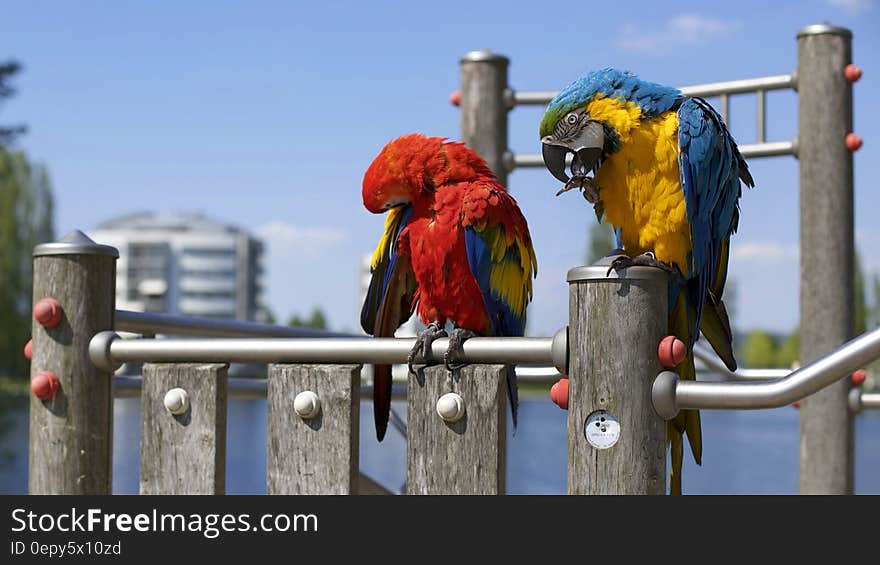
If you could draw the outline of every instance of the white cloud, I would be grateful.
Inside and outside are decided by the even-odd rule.
[[[312,255],[347,240],[348,236],[347,231],[333,227],[298,226],[282,221],[272,221],[256,228],[254,232],[268,244],[271,252],[278,253],[300,252]]]
[[[728,35],[739,29],[741,25],[739,21],[725,20],[693,14],[679,14],[667,20],[660,29],[645,30],[634,24],[624,25],[618,45],[625,49],[647,53],[656,53],[665,51],[672,47],[684,45],[695,45],[704,43],[715,38],[720,35]]]
[[[868,9],[873,5],[873,0],[828,0],[828,4],[835,6],[844,8],[851,12],[860,12]]]
[[[769,264],[792,263],[797,263],[799,258],[799,249],[798,245],[763,241],[746,241],[739,243],[735,243],[732,249],[731,256],[734,261],[748,263]]]

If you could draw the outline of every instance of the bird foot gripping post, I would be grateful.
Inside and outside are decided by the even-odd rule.
[[[654,379],[662,370],[658,355],[658,345],[667,333],[668,274],[661,269],[638,266],[607,273],[613,257],[605,257],[592,266],[574,268],[567,273],[570,286],[568,457],[568,494],[664,494],[666,474],[666,424],[653,409],[651,390]]]

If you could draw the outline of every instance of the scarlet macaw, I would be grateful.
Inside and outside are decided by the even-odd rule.
[[[613,262],[614,269],[634,265],[657,265],[671,271],[669,293],[670,314],[669,331],[687,344],[687,357],[676,369],[682,379],[695,379],[692,347],[701,331],[731,371],[736,369],[729,321],[722,298],[727,271],[730,235],[737,230],[742,181],[752,188],[754,182],[732,136],[716,111],[704,99],[687,97],[674,88],[644,81],[630,73],[610,68],[586,74],[563,89],[549,104],[539,127],[545,165],[556,178],[566,183],[560,193],[577,187],[595,207],[596,215],[614,226],[619,248],[626,254]],[[682,436],[686,432],[695,461],[700,464],[702,447],[699,412],[686,409],[667,424],[672,456],[670,492],[681,494]],[[572,152],[571,177],[566,173],[565,158]]]
[[[388,337],[417,310],[427,329],[421,332],[409,357],[410,370],[419,351],[429,358],[431,341],[446,334],[444,327],[449,320],[454,326],[444,361],[450,370],[464,340],[473,336],[523,336],[527,306],[532,296],[532,282],[537,266],[526,221],[514,200],[499,183],[482,158],[461,143],[411,133],[390,141],[381,151],[365,173],[362,194],[364,206],[372,213],[387,213],[384,233],[372,257],[372,276],[361,314],[361,326],[370,335]],[[386,431],[391,401],[391,367],[376,365],[374,376],[374,416],[378,440],[382,440]],[[517,395],[514,368],[509,367],[507,382],[514,424],[516,420]]]

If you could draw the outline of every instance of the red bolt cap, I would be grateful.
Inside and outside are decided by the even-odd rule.
[[[39,399],[46,401],[52,400],[56,395],[60,386],[59,378],[52,371],[40,371],[31,379],[31,391]]]
[[[686,349],[684,343],[674,336],[668,335],[662,339],[658,347],[658,356],[661,364],[664,368],[669,369],[673,368],[682,362],[686,355]]]
[[[844,73],[845,79],[852,83],[857,81],[861,78],[862,74],[862,70],[857,66],[853,64],[848,64],[845,68]]]
[[[61,322],[62,316],[62,309],[60,303],[55,299],[50,297],[41,299],[34,305],[33,312],[34,319],[43,326],[47,328],[52,328],[56,326]]]
[[[848,150],[852,152],[856,151],[862,146],[863,142],[862,138],[858,135],[854,133],[850,133],[846,135],[845,144]]]
[[[450,103],[455,106],[459,106],[461,101],[461,91],[459,90],[455,90],[457,91],[452,92],[449,98]]]
[[[861,369],[853,372],[851,376],[851,380],[854,386],[861,386],[865,382],[866,378],[866,371]]]
[[[795,409],[799,409],[800,407],[800,401],[795,401],[792,405]]]
[[[32,339],[28,341],[24,347],[24,355],[28,360],[32,360],[32,350],[33,344]]]
[[[568,408],[569,394],[569,382],[568,378],[562,378],[551,387],[550,394],[551,400],[562,409],[567,410]]]

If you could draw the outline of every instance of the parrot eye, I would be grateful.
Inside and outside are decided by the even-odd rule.
[[[568,124],[572,125],[576,124],[578,120],[578,116],[574,113],[571,113],[567,115],[565,119]]]

